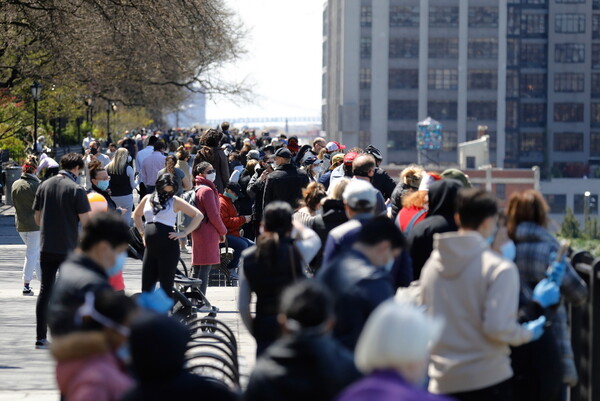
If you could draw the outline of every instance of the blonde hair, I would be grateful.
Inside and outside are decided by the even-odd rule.
[[[126,169],[127,161],[129,155],[129,151],[125,148],[118,148],[113,159],[106,167],[106,171],[110,174],[124,174]]]
[[[346,178],[342,178],[336,182],[333,188],[329,197],[331,199],[342,200],[343,198],[343,193],[350,180]]]
[[[427,316],[418,308],[408,303],[390,300],[383,303],[375,309],[368,319],[358,340],[355,352],[355,362],[358,369],[366,375],[375,370],[386,369],[398,370],[407,364],[414,362],[424,362],[428,359],[430,343],[436,343],[442,331],[442,323]]]
[[[419,188],[422,179],[425,172],[422,166],[412,164],[401,171],[400,175],[400,182],[404,184],[409,185],[412,187]]]

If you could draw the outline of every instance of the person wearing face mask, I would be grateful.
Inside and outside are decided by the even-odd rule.
[[[367,154],[360,154],[352,162],[352,166],[353,180],[359,180],[369,182],[372,186],[372,182],[376,169],[376,162],[374,156]],[[387,213],[387,208],[385,204],[385,200],[381,192],[374,187],[376,190],[376,198],[375,215],[378,215]]]
[[[177,182],[173,174],[165,173],[157,179],[154,192],[144,197],[134,211],[134,223],[143,238],[145,249],[142,265],[142,292],[152,292],[158,282],[166,294],[172,297],[175,274],[180,256],[179,240],[185,238],[198,227],[204,216],[197,208],[175,195],[177,191]],[[181,232],[175,229],[177,212],[182,212],[193,219]],[[141,218],[145,217],[145,226]]]
[[[428,350],[431,343],[435,343],[439,337],[442,327],[442,322],[428,317],[420,310],[411,304],[389,300],[379,306],[369,318],[359,338],[354,359],[359,370],[364,373],[365,377],[352,385],[341,394],[337,401],[368,401],[372,400],[385,401],[450,401],[450,398],[431,394],[420,386],[425,379],[429,356]]]
[[[223,194],[219,194],[220,210],[220,215],[222,220],[228,231],[226,235],[228,246],[234,249],[233,258],[227,267],[231,273],[231,278],[236,280],[239,279],[237,271],[240,259],[241,253],[246,249],[254,244],[254,242],[246,238],[240,236],[240,230],[243,225],[251,221],[252,215],[239,216],[238,212],[234,204],[239,198],[243,196],[242,190],[239,184],[234,182],[229,182],[227,185]]]
[[[125,361],[120,358],[130,332],[129,323],[138,311],[135,301],[125,295],[106,290],[102,291],[90,291],[85,294],[85,302],[77,310],[75,315],[76,329],[69,334],[56,337],[51,347],[51,352],[56,362],[56,382],[63,398],[70,401],[102,400],[107,401],[118,401],[135,383],[125,370]]]
[[[517,320],[520,282],[519,273],[514,263],[503,258],[491,249],[487,240],[497,229],[498,204],[495,196],[481,188],[463,188],[457,194],[455,219],[459,228],[457,232],[448,232],[435,235],[433,250],[420,274],[418,302],[425,306],[431,316],[444,319],[445,325],[439,342],[431,350],[431,363],[429,367],[429,389],[432,393],[449,395],[459,400],[487,400],[491,401],[513,399],[512,372],[508,346],[517,346],[537,340],[544,334],[545,316],[523,322]]]
[[[220,214],[220,208],[219,193],[213,181],[216,179],[217,175],[215,170],[211,164],[207,162],[200,162],[194,167],[195,181],[198,188],[196,191],[195,205],[205,217],[198,229],[192,232],[192,264],[194,272],[194,276],[202,280],[202,285],[200,289],[205,295],[208,284],[208,277],[212,266],[220,263],[220,252],[219,243],[225,242],[225,236],[228,230],[223,221]]]
[[[99,161],[92,161],[88,166],[88,172],[91,184],[91,188],[88,192],[96,192],[102,195],[106,199],[109,210],[121,212],[121,208],[118,208],[115,202],[112,200],[110,190],[109,191],[110,179],[111,179],[108,173],[102,166]]]
[[[394,295],[394,290],[389,271],[405,245],[405,238],[395,224],[388,217],[380,216],[369,220],[363,224],[353,245],[333,261],[324,265],[318,272],[316,278],[328,288],[334,296],[336,324],[332,335],[341,342],[348,350],[354,351],[357,341],[366,321],[377,306]]]
[[[304,169],[307,173],[311,182],[316,182],[322,173],[322,167],[323,161],[311,156],[305,159],[302,165]]]
[[[84,302],[86,292],[91,291],[113,290],[108,279],[116,275],[122,270],[126,260],[129,236],[129,228],[118,215],[108,212],[97,212],[91,216],[88,222],[83,228],[79,248],[71,254],[61,266],[61,273],[55,285],[48,310],[48,324],[53,337],[62,336],[76,330],[75,317],[76,311]]]

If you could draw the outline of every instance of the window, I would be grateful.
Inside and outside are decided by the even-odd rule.
[[[555,62],[564,63],[583,63],[585,60],[585,49],[584,44],[576,43],[563,43],[561,44],[555,44],[555,56],[554,58]]]
[[[359,119],[368,121],[371,117],[371,104],[370,99],[360,99],[359,110]]]
[[[498,7],[469,7],[469,27],[498,27]]]
[[[506,115],[505,124],[507,129],[515,129],[519,126],[518,113],[518,106],[517,102],[511,101],[506,101]]]
[[[554,103],[554,121],[561,122],[579,122],[583,121],[584,105],[583,103]]]
[[[546,23],[547,19],[545,14],[522,14],[521,19],[521,35],[536,36],[545,35],[547,31],[546,27]]]
[[[502,184],[498,183],[499,184],[495,184],[496,193],[496,197],[499,199],[504,200],[506,196],[506,184]]]
[[[472,121],[485,120],[496,120],[496,108],[497,110],[496,102],[492,101],[468,101],[467,104],[467,119]]]
[[[458,58],[458,39],[446,38],[430,38],[429,41],[429,51],[428,49],[429,58]]]
[[[556,73],[554,80],[554,92],[584,92],[584,73]]]
[[[542,73],[535,73],[531,74],[521,74],[519,81],[520,95],[521,97],[538,98],[542,98],[546,97],[546,86],[547,78],[546,74]]]
[[[507,30],[508,35],[520,35],[521,17],[521,12],[520,8],[514,7],[508,7]]]
[[[391,6],[390,9],[390,27],[418,27],[420,18],[419,13],[419,7],[417,6],[405,7],[407,6]]]
[[[497,70],[468,70],[468,79],[467,81],[468,89],[497,89]]]
[[[457,89],[458,85],[458,69],[429,69],[428,76],[428,89]]]
[[[520,67],[520,61],[519,57],[520,53],[520,40],[512,39],[507,39],[507,66]]]
[[[591,103],[591,125],[594,126],[600,126],[600,103]]]
[[[524,43],[521,45],[520,58],[519,56],[520,63],[519,67],[547,67],[547,45],[534,43],[535,44],[528,43]]]
[[[592,69],[596,69],[600,68],[600,44],[592,44]]]
[[[371,86],[371,69],[369,68],[361,68],[359,73],[360,89],[369,89]]]
[[[582,214],[586,213],[586,202],[585,198],[586,198],[584,194],[574,194],[574,205],[573,212],[577,214]],[[588,208],[587,212],[590,214],[598,214],[598,195],[592,194],[588,197],[587,204],[587,208]]]
[[[419,54],[419,48],[418,39],[402,38],[391,38],[389,44],[389,58],[418,58]]]
[[[361,6],[360,21],[360,26],[363,27],[371,27],[372,25],[372,7],[369,5],[363,5],[365,6]]]
[[[592,39],[600,39],[600,14],[593,14],[592,17]]]
[[[562,194],[546,194],[544,196],[549,207],[549,212],[553,214],[564,214],[566,210],[566,195]]]
[[[418,118],[418,105],[417,101],[413,100],[390,100],[388,106],[388,120],[412,120],[416,122]]]
[[[497,39],[491,38],[486,38],[482,39],[469,39],[468,44],[468,58],[473,59],[496,59],[498,55],[498,43]]]
[[[593,10],[600,10],[600,0],[592,0],[592,6]]]
[[[458,27],[459,19],[459,7],[430,6],[429,15],[429,27]]]
[[[600,97],[600,73],[592,73],[591,76],[591,91],[592,97]]]
[[[590,135],[590,156],[596,156],[596,157],[600,156],[600,132],[591,132]]]
[[[388,135],[388,146],[394,150],[401,151],[415,151],[416,147],[416,131],[390,131]]]
[[[555,33],[585,33],[585,14],[555,14]]]
[[[456,132],[443,132],[442,139],[442,150],[445,151],[456,151],[457,149],[458,140]]]
[[[571,152],[583,152],[583,133],[571,132],[561,132],[559,133],[554,133],[554,151]]]
[[[536,132],[534,133],[521,133],[520,147],[519,148],[521,152],[544,152],[544,133],[540,132]]]
[[[389,69],[389,82],[388,84],[390,89],[418,89],[418,69]]]
[[[429,101],[428,104],[428,113],[433,119],[440,120],[455,120],[457,117],[457,102],[453,101]]]
[[[546,119],[546,103],[523,103],[519,105],[519,121],[520,125],[525,126],[544,126]]]
[[[360,58],[363,59],[367,59],[371,58],[371,50],[372,42],[371,37],[366,37],[362,36],[360,40]]]
[[[585,3],[586,0],[556,0],[556,3],[561,4],[576,4]]]

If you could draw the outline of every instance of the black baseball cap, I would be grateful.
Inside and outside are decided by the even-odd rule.
[[[274,155],[278,157],[281,157],[287,159],[291,159],[292,157],[291,151],[289,149],[285,148],[279,148],[275,153]]]

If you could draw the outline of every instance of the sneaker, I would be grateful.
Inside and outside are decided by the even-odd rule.
[[[238,273],[234,272],[231,272],[230,275],[230,279],[233,280],[239,280],[239,276]]]
[[[50,346],[50,342],[46,339],[40,339],[42,340],[37,340],[35,343],[35,348],[38,349],[48,349]]]
[[[28,287],[23,287],[23,291],[22,292],[23,296],[32,296],[34,295],[34,291],[30,288],[32,287],[26,286]]]

